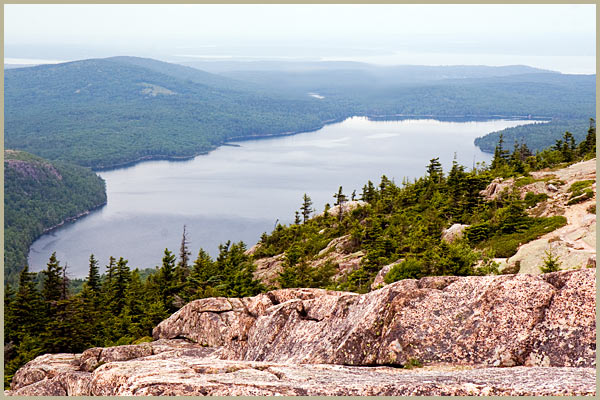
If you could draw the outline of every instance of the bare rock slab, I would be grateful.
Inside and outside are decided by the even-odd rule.
[[[8,392],[8,395],[41,396],[85,395],[118,396],[140,395],[147,396],[209,395],[218,396],[288,395],[317,396],[322,395],[353,396],[468,395],[591,395],[595,395],[595,370],[590,368],[555,368],[533,367],[495,368],[458,368],[450,366],[428,367],[410,370],[387,367],[358,367],[322,364],[286,364],[262,362],[219,360],[186,354],[163,354],[107,363],[90,372],[77,371],[74,364],[70,370]],[[41,368],[40,360],[34,361]]]

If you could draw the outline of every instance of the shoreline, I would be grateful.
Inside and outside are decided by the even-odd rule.
[[[27,247],[28,248],[27,255],[27,262],[29,266],[29,254],[31,251],[31,247],[36,240],[40,239],[44,235],[48,234],[55,230],[59,229],[69,223],[73,223],[82,218],[103,207],[107,204],[108,200],[107,198],[105,201],[100,204],[96,205],[73,216],[67,217],[65,218],[59,223],[50,227],[46,228],[29,243]]]
[[[51,231],[61,227],[68,223],[73,222],[80,218],[90,214],[91,212],[103,207],[107,204],[107,200],[102,203],[98,205],[92,207],[75,215],[76,216],[67,217],[57,224],[48,228],[44,229],[40,235],[34,241],[38,239],[43,235]]]
[[[190,155],[176,155],[172,156],[162,155],[151,155],[145,156],[132,160],[107,166],[89,167],[93,172],[99,172],[115,170],[130,167],[145,161],[188,161],[200,155],[206,155],[222,146],[242,147],[231,142],[239,142],[289,136],[317,131],[328,125],[340,122],[353,117],[365,117],[371,120],[378,120],[387,118],[396,120],[407,119],[423,119],[428,118],[442,121],[445,119],[469,119],[473,121],[481,121],[493,119],[532,120],[539,121],[550,122],[552,117],[524,115],[447,115],[407,114],[363,114],[340,117],[321,121],[320,125],[312,128],[296,131],[289,131],[280,133],[268,134],[260,134],[244,136],[232,136],[210,149],[196,152]],[[480,148],[482,152],[491,153],[485,151]]]

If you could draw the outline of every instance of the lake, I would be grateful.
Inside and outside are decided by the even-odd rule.
[[[93,253],[103,267],[111,255],[128,259],[131,268],[145,268],[160,265],[165,247],[176,253],[180,247],[183,225],[187,226],[189,245],[194,260],[201,246],[214,257],[218,252],[218,245],[228,240],[235,242],[242,240],[250,247],[257,242],[263,232],[270,232],[277,222],[291,224],[306,192],[319,213],[326,203],[334,204],[333,195],[341,184],[347,197],[355,190],[358,196],[369,179],[378,184],[383,174],[401,184],[404,177],[412,179],[424,175],[430,159],[438,156],[447,173],[455,154],[458,162],[470,168],[477,162],[491,162],[492,155],[480,151],[472,142],[476,137],[508,127],[537,122],[530,120],[442,121],[431,119],[373,120],[364,117],[354,117],[341,122],[328,125],[317,131],[279,137],[238,142],[186,161],[149,161],[125,168],[99,172],[107,184],[108,204],[87,216],[44,235],[34,242],[29,253],[30,270],[37,271],[44,269],[50,255],[54,250],[62,264],[67,263],[70,277],[87,276],[89,255]]]

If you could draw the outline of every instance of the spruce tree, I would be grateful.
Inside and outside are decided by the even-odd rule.
[[[498,143],[496,147],[495,146],[494,156],[492,160],[491,167],[492,170],[496,170],[506,165],[508,157],[509,152],[503,148],[504,141],[503,134],[500,134]]]
[[[301,207],[301,210],[303,218],[303,223],[306,223],[310,217],[310,214],[313,212],[312,205],[313,204],[311,198],[305,193],[303,196],[303,203]]]
[[[113,315],[119,315],[124,307],[126,298],[125,293],[130,280],[130,271],[127,260],[122,257],[120,257],[116,265],[113,278],[111,290],[112,297],[111,308]]]
[[[63,270],[56,257],[56,252],[53,252],[49,259],[46,270],[42,271],[44,278],[42,293],[44,300],[48,303],[55,302],[61,299],[62,295],[63,278],[62,275]]]
[[[99,293],[101,284],[100,281],[100,277],[99,273],[98,262],[95,258],[93,254],[91,254],[89,260],[89,270],[87,280],[87,285],[91,291],[95,293]]]
[[[164,305],[165,309],[169,312],[174,312],[176,309],[173,304],[173,296],[177,287],[175,279],[175,261],[176,257],[166,247],[162,261],[162,265],[159,271],[159,276],[158,280],[160,297]]]
[[[43,303],[34,281],[35,273],[30,273],[27,264],[21,272],[19,276],[19,286],[9,309],[5,310],[6,314],[5,322],[7,330],[5,332],[5,341],[12,340],[18,343],[27,334],[34,336],[40,333],[45,321]]]
[[[188,248],[189,243],[187,239],[186,227],[184,224],[181,245],[180,243],[179,259],[175,271],[176,281],[180,288],[182,289],[190,273],[189,262],[189,257],[191,253]]]

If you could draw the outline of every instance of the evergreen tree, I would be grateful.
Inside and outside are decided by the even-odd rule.
[[[130,270],[128,264],[128,260],[126,260],[121,256],[117,262],[111,287],[111,310],[114,315],[119,315],[124,307],[126,298],[125,293],[130,280]]]
[[[147,336],[151,333],[153,326],[149,326],[144,318],[147,306],[145,299],[146,298],[145,294],[144,287],[141,281],[138,269],[131,272],[129,283],[125,292],[125,306],[121,315],[121,318],[126,319],[128,323],[128,333],[130,337],[137,338]]]
[[[67,272],[68,266],[65,262],[65,265],[62,271],[61,288],[61,300],[66,300],[69,296],[69,284],[70,280],[67,275]]]
[[[442,165],[439,161],[439,157],[430,160],[430,162],[427,168],[427,173],[431,182],[440,183],[443,177]]]
[[[101,285],[99,272],[98,263],[93,254],[91,254],[89,260],[89,270],[87,280],[87,285],[91,291],[95,293],[99,293]]]
[[[49,259],[46,270],[42,272],[44,279],[42,293],[44,300],[48,303],[56,302],[61,299],[63,292],[63,278],[62,273],[63,269],[60,265],[56,257],[56,252],[53,252]]]
[[[182,237],[179,254],[179,261],[176,268],[175,273],[177,282],[182,288],[190,273],[189,262],[189,257],[191,253],[188,248],[188,243],[186,231],[186,227],[184,224]]]
[[[176,291],[177,287],[175,279],[175,261],[176,257],[166,247],[162,261],[162,265],[159,271],[158,276],[159,291],[161,300],[166,310],[170,312],[176,311],[176,308],[173,304],[173,296]]]
[[[303,203],[301,207],[301,210],[303,218],[303,223],[306,223],[310,217],[311,213],[313,212],[312,205],[313,204],[311,198],[305,193],[303,196]]]
[[[106,267],[107,270],[106,273],[105,281],[102,286],[105,293],[110,296],[110,291],[112,290],[112,286],[115,274],[116,274],[116,260],[113,256],[109,256],[109,263]]]
[[[596,153],[596,129],[595,120],[592,118],[590,118],[590,124],[586,138],[578,145],[577,152],[580,157],[591,158],[595,157]]]
[[[343,204],[347,201],[347,197],[343,193],[343,191],[342,186],[340,186],[337,193],[332,196],[336,199],[336,202],[333,204],[338,206],[339,207],[338,214],[338,220],[342,222],[343,214]]]
[[[294,223],[295,225],[299,225],[302,221],[300,217],[300,215],[299,211],[296,211],[295,214]]]
[[[546,257],[544,260],[544,265],[540,267],[541,272],[543,273],[547,273],[559,271],[560,269],[561,262],[559,261],[559,257],[554,255],[551,251],[547,250],[545,251]]]
[[[339,205],[341,211],[341,205],[343,205],[343,203],[347,201],[347,199],[346,195],[343,194],[343,191],[342,186],[340,186],[337,193],[332,196],[336,199],[336,203],[335,201],[334,205]]]
[[[30,273],[27,264],[21,272],[19,276],[19,287],[8,309],[5,309],[5,341],[14,341],[18,343],[27,335],[35,336],[40,333],[46,319],[44,315],[44,311],[42,299],[37,289],[34,281],[35,273]]]
[[[53,317],[46,323],[44,332],[42,333],[41,338],[45,352],[52,353],[75,353],[83,351],[87,343],[86,325],[87,316],[83,314],[84,308],[81,299],[77,296],[66,299],[61,299],[56,304],[56,311]]]
[[[204,295],[207,291],[210,292],[210,289],[218,284],[218,280],[221,278],[214,266],[213,261],[207,252],[201,248],[195,261],[194,262],[191,273],[188,279],[187,289],[185,293],[185,297],[188,301],[199,298],[205,297]]]
[[[506,165],[507,164],[508,156],[509,152],[503,148],[504,141],[502,133],[499,137],[499,142],[495,148],[494,155],[491,165],[491,170],[497,170]]]

